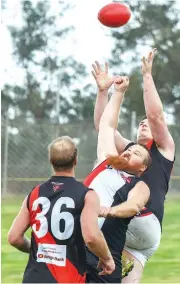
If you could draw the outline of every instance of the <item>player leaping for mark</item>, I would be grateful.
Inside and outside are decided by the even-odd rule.
[[[144,86],[144,94],[143,94],[145,109],[147,118],[144,119],[140,122],[137,133],[137,142],[149,147],[152,157],[152,165],[146,175],[151,183],[151,196],[147,206],[148,210],[139,216],[132,219],[128,227],[126,238],[126,242],[123,254],[134,261],[134,267],[131,273],[123,279],[123,283],[140,283],[144,267],[148,259],[152,256],[159,246],[161,237],[161,229],[164,212],[164,206],[165,196],[168,190],[170,177],[174,162],[175,156],[175,145],[166,123],[163,112],[163,106],[155,86],[152,75],[152,65],[156,49],[153,49],[149,54],[147,58],[143,57],[142,62],[142,70]],[[107,63],[104,71],[97,62],[96,69],[98,72],[96,78],[98,89],[94,113],[94,121],[96,129],[98,132],[100,119],[108,102],[108,90],[113,83],[113,79],[108,73]],[[123,136],[116,130],[115,135],[116,146],[120,155],[124,149],[134,144]]]
[[[97,268],[98,258],[87,250],[87,279],[90,283],[94,282],[119,283],[121,282],[121,256],[125,241],[127,228],[132,216],[133,216],[141,210],[147,202],[150,195],[148,183],[148,180],[143,178],[143,174],[151,164],[151,158],[147,148],[139,144],[134,145],[119,155],[118,154],[115,144],[115,138],[114,133],[117,128],[120,105],[129,84],[129,79],[126,77],[117,76],[115,79],[114,86],[115,89],[114,94],[107,105],[101,118],[98,136],[97,154],[98,158],[98,163],[93,170],[87,177],[84,182],[85,185],[95,190],[98,194],[100,198],[100,202],[101,206],[114,206],[111,208],[115,209],[117,218],[99,218],[99,225],[104,235],[111,252],[114,258],[116,266],[115,271],[110,276],[99,275]],[[94,68],[94,76],[96,77],[98,70]],[[104,210],[102,207],[102,214],[104,214]]]

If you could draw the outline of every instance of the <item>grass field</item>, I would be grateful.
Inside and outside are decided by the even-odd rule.
[[[155,254],[147,264],[145,270],[143,278],[142,283],[180,283],[180,212],[180,196],[176,197],[170,198],[166,201],[164,222],[163,229],[163,234],[160,247],[156,254]],[[20,252],[12,247],[7,243],[7,233],[15,216],[19,209],[22,201],[22,199],[12,198],[2,199],[2,231],[2,283],[20,283],[22,279],[22,275],[28,259],[28,255]]]

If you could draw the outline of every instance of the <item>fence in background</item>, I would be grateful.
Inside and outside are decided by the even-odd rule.
[[[76,171],[76,178],[82,181],[91,170],[96,159],[96,155],[97,135],[93,125],[92,121],[85,121],[73,124],[53,125],[46,121],[42,121],[35,124],[27,122],[23,120],[14,122],[14,121],[6,119],[2,119],[2,139],[1,143],[2,165],[2,190],[3,194],[24,194],[29,192],[35,185],[44,181],[53,173],[48,162],[47,147],[50,142],[57,137],[63,135],[68,135],[74,138],[78,145],[79,157],[79,162]],[[170,129],[176,144],[176,159],[169,188],[180,192],[180,126],[171,126]],[[126,123],[124,124],[120,124],[119,128],[124,136],[128,138],[131,138],[134,132],[132,134],[132,124],[134,128],[134,123],[130,124]]]

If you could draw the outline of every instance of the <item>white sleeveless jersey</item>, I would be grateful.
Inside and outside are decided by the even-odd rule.
[[[119,190],[126,182],[130,182],[131,178],[130,179],[130,174],[127,173],[122,171],[116,170],[106,164],[106,160],[100,164],[96,167],[94,169],[87,177],[84,182],[84,184],[88,187],[93,189],[99,195],[100,199],[100,205],[102,206],[111,207],[112,204],[114,200],[114,196],[118,189]],[[105,218],[100,218],[98,219],[99,227],[101,228],[104,222]]]

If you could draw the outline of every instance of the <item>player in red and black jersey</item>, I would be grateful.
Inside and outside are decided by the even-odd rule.
[[[85,185],[95,190],[98,194],[100,198],[101,210],[100,216],[104,217],[106,211],[104,206],[110,206],[114,209],[118,208],[118,218],[99,218],[98,222],[106,240],[113,257],[116,265],[115,270],[112,274],[107,276],[103,275],[99,275],[99,271],[97,268],[98,258],[87,250],[87,279],[89,283],[121,283],[121,255],[124,247],[128,225],[132,217],[138,213],[143,209],[144,205],[148,202],[150,194],[149,186],[145,179],[141,177],[144,172],[150,165],[151,160],[149,152],[147,148],[141,145],[136,144],[129,148],[120,155],[119,156],[115,144],[115,138],[114,133],[118,123],[118,116],[120,108],[121,97],[126,91],[129,84],[129,80],[127,77],[117,76],[114,83],[115,93],[111,98],[102,115],[99,128],[97,150],[98,165],[94,169],[87,177],[84,182]]]
[[[152,164],[150,168],[146,173],[146,178],[150,181],[151,194],[147,206],[146,204],[147,210],[142,214],[137,217],[132,219],[128,227],[126,242],[124,253],[128,258],[133,259],[134,263],[134,268],[128,276],[123,279],[123,283],[139,283],[142,275],[145,263],[157,249],[160,243],[161,235],[161,229],[164,212],[164,206],[165,196],[168,190],[170,177],[174,162],[175,156],[175,145],[172,137],[168,129],[163,112],[163,106],[155,86],[152,75],[152,67],[154,55],[156,50],[154,49],[148,56],[142,60],[142,70],[144,85],[144,94],[143,94],[145,109],[147,118],[142,120],[139,126],[137,136],[137,142],[148,147],[150,150],[152,158]],[[94,74],[98,88],[98,92],[94,112],[94,121],[96,129],[98,132],[100,119],[108,102],[108,90],[115,80],[108,75],[108,66],[106,62],[105,71],[104,71],[97,62],[94,66]],[[134,143],[125,138],[117,131],[115,133],[116,147],[120,155],[125,149],[134,144]],[[121,104],[123,100],[123,96],[122,94]]]
[[[74,179],[74,169],[77,162],[77,149],[74,143],[70,137],[65,136],[57,139],[50,144],[49,149],[49,158],[55,173],[49,180],[35,187],[24,201],[21,209],[14,221],[8,235],[9,243],[21,251],[29,253],[29,260],[24,273],[23,279],[23,283],[85,283],[86,276],[85,269],[86,262],[85,245],[100,259],[104,274],[111,274],[115,267],[114,262],[103,235],[98,227],[98,216],[100,209],[99,199],[96,193]],[[32,229],[31,242],[23,235],[30,226]]]

